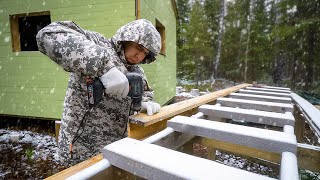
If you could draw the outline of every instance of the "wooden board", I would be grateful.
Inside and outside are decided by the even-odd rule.
[[[290,95],[291,91],[278,89],[272,89],[264,88],[252,87],[248,87],[245,89],[250,90],[260,91],[271,92],[285,93],[289,93]]]
[[[297,149],[296,144],[296,138],[294,135],[282,132],[275,131],[256,128],[239,125],[217,122],[201,119],[197,119],[189,117],[177,116],[167,122],[169,127],[173,128],[176,131],[217,140],[246,146],[266,151],[278,153],[287,152],[291,152],[296,153]]]
[[[109,145],[104,148],[103,153],[105,158],[109,159],[111,164],[125,170],[135,174],[146,179],[273,179],[268,177],[231,167],[212,161],[182,153],[158,146],[129,138],[125,138]]]
[[[273,89],[287,90],[289,91],[292,89],[283,87],[267,86],[261,86],[262,88]]]
[[[320,110],[319,110],[310,103],[298,95],[294,93],[292,93],[292,97],[297,106],[297,108],[306,118],[310,126],[316,134],[319,138],[320,136]]]
[[[220,150],[225,151],[236,154],[237,155],[243,155],[254,158],[261,159],[276,163],[280,163],[280,154],[278,153],[269,152],[246,146],[234,144],[232,143],[221,141],[216,140],[202,137],[201,137],[196,141],[199,143],[204,146]]]
[[[285,93],[268,92],[264,91],[261,91],[249,90],[241,89],[240,88],[239,93],[250,94],[262,95],[269,96],[278,97],[282,97],[291,98],[291,94]]]
[[[288,125],[294,126],[295,122],[294,118],[292,114],[293,113],[277,113],[271,112],[261,111],[246,109],[227,107],[215,105],[203,105],[199,107],[199,112],[201,112],[205,115],[212,116],[220,118],[224,118],[246,122],[251,122],[259,124],[263,124],[281,127]]]
[[[251,84],[242,84],[237,86],[236,86],[222,90],[221,90],[208,94],[191,99],[180,102],[163,107],[160,109],[159,113],[156,114],[152,116],[148,116],[147,114],[141,113],[138,114],[134,116],[130,116],[130,122],[134,124],[137,124],[141,126],[147,126],[155,123],[175,116],[187,111],[197,108],[201,105],[206,104],[215,100],[220,97],[226,96],[233,92],[238,91],[239,89],[251,86]]]
[[[320,148],[319,146],[315,146],[304,144],[298,143],[298,160],[299,168],[302,169],[307,169],[316,172],[320,172]]]
[[[252,109],[264,111],[279,112],[277,113],[293,112],[293,105],[291,104],[282,103],[268,102],[259,101],[249,100],[240,99],[230,98],[218,98],[217,101],[217,103],[221,104],[223,106],[233,107],[237,107],[245,109]]]
[[[270,96],[256,95],[251,94],[235,93],[231,93],[228,97],[232,98],[243,99],[251,100],[264,101],[271,102],[286,103],[290,103],[292,102],[291,98],[277,97]]]
[[[58,173],[47,178],[45,179],[50,180],[64,179],[75,174],[80,171],[88,167],[89,167],[103,159],[103,158],[102,154],[100,154],[96,156],[80,163],[76,165],[62,171]]]

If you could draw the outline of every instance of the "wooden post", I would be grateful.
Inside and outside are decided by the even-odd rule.
[[[302,142],[304,134],[305,128],[305,121],[303,117],[302,116],[302,115],[296,107],[294,112],[295,122],[295,129],[294,127],[296,138],[297,138],[297,142]]]
[[[55,121],[55,134],[56,142],[58,143],[59,134],[61,121]]]
[[[193,148],[194,138],[193,138],[190,140],[182,146],[176,151],[178,151],[192,155],[193,155]]]

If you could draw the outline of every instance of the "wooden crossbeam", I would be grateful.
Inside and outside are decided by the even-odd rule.
[[[273,179],[271,178],[228,166],[209,160],[197,157],[158,146],[129,138],[125,138],[109,145],[104,148],[103,153],[104,157],[113,165],[147,179],[259,179]]]
[[[283,152],[281,157],[280,174],[280,179],[283,180],[299,180],[298,165],[297,158],[296,154],[294,154],[290,152]]]
[[[161,108],[160,111],[152,116],[148,116],[148,115],[144,113],[140,113],[136,115],[132,116],[129,117],[131,125],[132,124],[137,124],[141,126],[145,127],[170,118],[180,114],[191,110],[196,110],[191,115],[196,113],[199,106],[205,104],[215,101],[218,97],[226,96],[233,92],[240,90],[238,89],[244,88],[250,86],[250,84],[242,84],[233,87],[211,93],[194,98],[183,101],[169,105]]]
[[[239,99],[229,98],[218,98],[217,101],[217,103],[221,104],[223,106],[233,107],[237,107],[245,109],[253,109],[265,111],[269,111],[282,113],[289,112],[293,113],[293,109],[294,109],[292,104],[281,103],[269,102],[258,101],[250,100]]]
[[[249,90],[262,91],[269,92],[284,93],[290,94],[291,92],[292,91],[277,89],[272,89],[264,88],[252,87],[248,87],[245,89]]]
[[[228,97],[233,98],[242,99],[253,100],[264,101],[271,102],[286,103],[290,103],[292,102],[291,98],[279,97],[270,96],[258,95],[249,94],[237,93],[230,93]]]
[[[292,93],[292,97],[297,106],[299,111],[304,115],[307,121],[310,126],[314,131],[316,135],[320,138],[320,110],[319,110],[310,103],[298,95],[294,93]]]
[[[269,96],[282,97],[291,98],[291,94],[285,93],[268,92],[264,91],[260,91],[250,90],[240,89],[239,92],[245,94],[249,94],[262,95]]]
[[[288,88],[281,87],[267,86],[261,86],[262,88],[273,89],[287,90],[289,91],[292,89]]]
[[[240,120],[246,122],[254,122],[252,123],[271,125],[281,127],[288,125],[294,126],[295,122],[294,118],[292,114],[293,113],[277,113],[271,112],[261,111],[246,109],[227,107],[220,106],[214,105],[203,105],[199,107],[199,112],[201,112],[205,115],[211,116],[236,120]]]
[[[279,153],[286,152],[291,152],[296,153],[297,148],[295,135],[287,133],[250,127],[232,124],[217,122],[201,119],[197,119],[189,117],[181,116],[177,116],[167,122],[168,126],[172,128],[176,131],[191,134],[198,136],[205,137],[218,140],[247,146],[271,152]]]

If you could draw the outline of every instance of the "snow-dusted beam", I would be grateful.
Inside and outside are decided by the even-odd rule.
[[[219,103],[223,106],[233,107],[237,107],[247,109],[252,109],[266,111],[279,112],[277,113],[293,112],[293,105],[291,104],[282,103],[268,102],[259,101],[249,100],[240,99],[230,98],[218,98],[217,101],[217,103]]]
[[[247,90],[251,90],[262,91],[269,92],[284,93],[291,93],[291,91],[278,89],[270,89],[266,88],[252,87],[246,87]]]
[[[295,122],[294,118],[292,114],[293,113],[278,113],[262,111],[246,109],[228,107],[212,105],[203,105],[198,108],[198,111],[204,113],[202,114],[207,115],[213,117],[224,118],[236,120],[240,120],[246,122],[251,122],[259,124],[263,124],[281,127],[288,125],[294,126]]]
[[[253,100],[264,101],[271,102],[286,103],[290,103],[292,102],[291,98],[278,97],[270,96],[256,95],[250,94],[234,93],[230,93],[228,97],[233,98],[242,99]]]
[[[143,140],[143,142],[148,143],[152,143],[163,146],[167,148],[174,149],[176,149],[180,147],[194,137],[193,135],[178,133],[180,132],[174,132],[173,128],[168,127],[167,128]],[[111,168],[111,165],[107,159],[102,159],[102,160],[95,164],[67,178],[67,180],[82,180],[94,178],[96,176],[103,173],[103,172],[109,168]]]
[[[238,125],[218,122],[208,120],[198,119],[182,116],[177,116],[167,122],[167,126],[172,128],[176,131],[191,134],[198,136],[209,138],[217,140],[246,146],[270,152],[281,153],[286,151],[296,153],[297,148],[296,145],[296,139],[295,135],[287,133],[276,131],[268,130],[257,128]]]
[[[250,90],[240,89],[239,92],[245,94],[251,94],[260,95],[271,96],[280,97],[291,98],[291,94],[285,93],[268,92],[264,91],[260,91]]]
[[[125,138],[106,146],[103,150],[104,157],[109,160],[111,164],[146,179],[231,179],[243,180],[250,179],[273,179],[268,177],[228,166],[209,160],[179,152],[156,145],[129,138]]]
[[[280,180],[299,180],[298,166],[297,157],[296,155],[290,152],[283,152],[281,157],[280,172]]]
[[[95,177],[93,176],[100,174],[98,173],[103,173],[107,168],[111,168],[111,165],[107,159],[102,159],[102,160],[91,166],[65,179],[70,180],[85,180]]]
[[[287,90],[289,91],[292,89],[288,88],[281,87],[269,86],[261,86],[262,88],[273,89]]]
[[[294,93],[292,93],[292,97],[294,102],[296,103],[298,108],[303,114],[311,127],[315,132],[318,137],[320,137],[320,110],[319,110],[314,106],[310,103],[298,95]]]

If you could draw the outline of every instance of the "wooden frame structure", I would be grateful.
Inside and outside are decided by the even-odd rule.
[[[297,179],[298,175],[298,167],[315,171],[320,171],[320,148],[314,146],[297,143],[293,133],[301,128],[293,119],[291,105],[285,106],[287,111],[281,113],[277,112],[266,112],[272,110],[264,103],[256,110],[257,116],[265,105],[264,114],[276,115],[286,117],[281,123],[275,124],[265,120],[257,123],[276,125],[283,128],[283,132],[260,129],[211,121],[202,120],[203,118],[223,121],[226,118],[231,118],[224,113],[219,115],[213,107],[223,109],[239,109],[239,107],[222,107],[223,101],[231,99],[229,98],[219,98],[230,94],[243,88],[250,86],[249,83],[219,91],[182,102],[163,107],[159,113],[153,116],[148,116],[141,114],[130,117],[131,121],[128,131],[129,139],[123,140],[125,143],[118,143],[121,147],[137,141],[130,139],[144,139],[142,144],[140,140],[136,148],[144,147],[143,148],[159,149],[150,144],[160,145],[164,148],[174,150],[183,147],[184,151],[192,151],[192,144],[189,139],[195,139],[200,143],[208,147],[211,153],[207,159],[213,159],[215,150],[218,149],[237,154],[241,154],[255,158],[259,158],[278,163],[281,163],[281,179]],[[105,159],[100,155],[90,159],[48,178],[49,179],[79,179],[98,179],[104,177],[110,177],[117,178],[121,173],[121,179],[135,176],[127,172],[133,172],[133,167],[129,166],[123,167],[122,163],[111,157],[109,153],[122,156],[124,152],[118,152],[113,143],[105,147],[104,154]],[[175,174],[169,171],[160,171],[151,168],[150,171],[156,173],[153,175],[166,174],[170,177],[184,177],[183,174]],[[139,164],[142,157],[129,160],[131,157],[127,156],[124,162],[135,162]],[[146,178],[150,178],[150,173],[143,172],[139,172],[138,175]],[[142,162],[147,169],[154,166],[149,165],[150,162]],[[165,152],[179,156],[181,155],[168,150],[164,150]],[[242,119],[249,122],[251,118],[247,115]],[[209,167],[216,166],[211,163],[205,162]],[[248,100],[243,100],[245,104],[248,104]],[[219,102],[215,105],[203,105],[206,104],[213,104]],[[176,115],[192,116],[188,117],[178,116]],[[243,118],[236,117],[238,120]],[[267,119],[271,117],[264,116]],[[190,177],[194,175],[189,173]],[[280,104],[276,103],[275,107]],[[246,105],[244,107],[251,108]],[[197,161],[193,157],[192,160]]]

